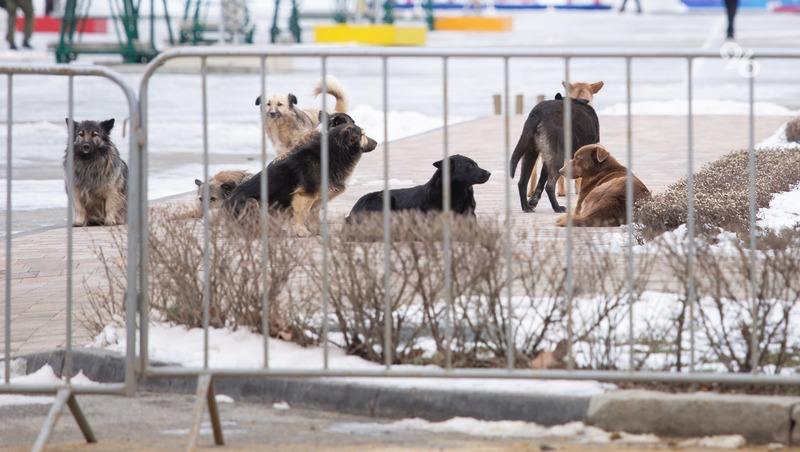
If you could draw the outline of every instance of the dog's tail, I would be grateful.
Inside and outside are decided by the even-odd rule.
[[[515,175],[515,171],[518,163],[528,149],[534,146],[534,137],[540,121],[540,118],[537,112],[532,111],[524,124],[523,131],[513,152],[510,162],[510,175],[512,179]]]
[[[336,101],[334,109],[335,112],[346,113],[348,109],[348,99],[343,85],[334,76],[328,75],[326,78],[326,83],[327,93],[335,97]],[[313,92],[315,96],[319,96],[322,91],[322,80],[320,80],[315,87]]]

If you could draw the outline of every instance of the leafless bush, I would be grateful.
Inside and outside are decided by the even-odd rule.
[[[748,169],[748,150],[734,152],[704,166],[695,176],[695,213],[699,232],[713,232],[720,228],[732,231],[747,231],[749,226]],[[764,207],[768,205],[773,194],[789,190],[800,181],[800,152],[793,150],[762,149],[756,152],[756,207]],[[637,206],[635,213],[636,221],[644,226],[641,230],[644,239],[650,239],[666,231],[674,229],[687,222],[687,185],[685,178]]]

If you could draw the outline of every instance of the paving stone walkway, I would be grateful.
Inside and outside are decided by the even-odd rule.
[[[64,347],[66,327],[66,235],[64,228],[13,237],[12,276],[11,348],[13,355]],[[634,172],[656,193],[686,174],[687,154],[687,120],[680,116],[638,116],[633,119]],[[479,216],[496,216],[504,211],[505,176],[503,117],[489,117],[449,127],[450,152],[468,155],[493,174],[490,182],[475,189]],[[74,229],[73,292],[75,307],[73,344],[84,345],[90,341],[89,334],[79,321],[80,313],[88,304],[86,286],[98,287],[106,278],[96,256],[96,246],[111,252],[110,228]],[[390,178],[400,182],[424,183],[433,172],[432,163],[442,158],[443,132],[438,130],[390,143]],[[746,148],[748,141],[746,116],[697,116],[694,123],[694,150],[696,168],[735,149]],[[353,182],[347,192],[336,199],[331,206],[331,221],[340,222],[360,195],[382,188],[383,149],[379,147],[374,153],[365,155],[353,176]],[[523,214],[519,208],[515,180],[511,186],[511,205],[515,227],[536,228],[545,233],[558,233],[552,225],[556,217],[545,200],[534,214]],[[601,116],[601,142],[622,162],[625,158],[625,116]],[[769,137],[788,117],[761,116],[756,123],[756,141]],[[515,145],[525,117],[511,117],[511,151]],[[0,287],[5,283],[6,258],[3,253],[0,257]],[[0,309],[0,338],[4,338],[4,312]]]

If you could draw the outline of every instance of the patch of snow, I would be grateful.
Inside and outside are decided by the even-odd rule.
[[[415,185],[413,180],[397,179],[389,179],[389,188],[397,188],[410,187]],[[384,187],[384,180],[379,179],[361,182],[360,180],[354,180],[352,184],[357,185],[371,187]]]
[[[679,443],[679,447],[698,447],[722,449],[738,449],[742,447],[747,443],[744,437],[740,435],[719,435],[717,436],[709,436],[697,439],[689,439]]]
[[[775,194],[770,202],[769,206],[759,210],[757,224],[760,227],[777,231],[788,228],[792,228],[800,223],[800,183],[789,191]]]
[[[420,113],[409,111],[388,111],[388,137],[389,141],[402,139],[442,127],[444,123],[442,117],[435,117]],[[368,136],[374,139],[379,143],[385,142],[384,131],[384,119],[383,110],[364,104],[359,104],[347,112],[363,130],[364,129]],[[456,124],[471,119],[467,117],[460,117],[448,116],[448,125]]]
[[[240,427],[236,421],[226,421],[222,420],[221,425],[225,435],[233,435],[246,434],[248,431]],[[185,436],[190,433],[189,429],[180,428],[182,429],[167,429],[160,432],[162,435],[171,436]],[[202,421],[199,434],[202,436],[211,436],[213,433],[210,422],[206,421]]]
[[[286,402],[284,401],[280,401],[282,402],[273,403],[273,409],[278,410],[288,410],[290,409],[290,405]]]
[[[227,395],[223,394],[215,394],[215,399],[217,403],[233,403],[235,402],[233,398]]]
[[[800,150],[800,142],[789,142],[786,133],[786,129],[787,123],[782,124],[772,135],[755,145],[756,150],[764,148],[784,150],[792,150],[790,149]]]
[[[692,101],[693,115],[749,115],[749,104],[746,102],[726,100],[704,99],[696,99]],[[682,116],[687,114],[688,108],[688,103],[684,98],[664,101],[646,101],[632,102],[631,109],[633,115],[675,115]],[[780,105],[768,102],[754,102],[755,115],[766,115],[789,116],[797,113]],[[598,115],[627,115],[627,105],[623,103],[616,103],[599,111]]]

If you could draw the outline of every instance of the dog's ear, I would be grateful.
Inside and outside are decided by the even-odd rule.
[[[114,117],[101,122],[100,125],[101,129],[105,132],[106,135],[110,134],[110,132],[113,128],[115,121]]]
[[[604,86],[604,82],[603,81],[599,81],[589,85],[590,91],[594,94],[598,93],[602,88]]]
[[[257,97],[255,101],[255,106],[260,106],[261,104],[261,97],[260,95],[258,96]]]
[[[65,122],[67,126],[68,128],[71,120],[69,118],[65,118]],[[79,122],[73,119],[73,127],[77,128],[78,123]]]
[[[433,166],[438,169],[441,169],[443,161],[444,160],[440,160],[438,161],[433,163]]]
[[[567,83],[566,81],[562,81],[562,85],[565,89],[567,93],[569,93],[572,85]]]
[[[224,193],[229,194],[236,188],[236,185],[232,182],[227,182],[222,184],[221,184],[220,188],[222,189]]]
[[[609,152],[602,146],[600,145],[596,145],[594,150],[596,159],[598,162],[602,162],[606,160],[609,156]]]
[[[288,95],[288,100],[291,105],[297,105],[298,101],[296,96],[294,94],[290,93]]]
[[[198,180],[200,179],[195,179],[195,183],[198,187],[202,186],[202,181]]]

